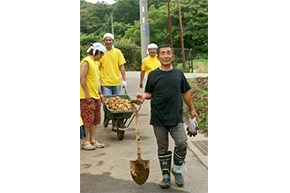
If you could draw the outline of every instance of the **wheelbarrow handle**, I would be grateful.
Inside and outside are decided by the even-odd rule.
[[[125,95],[129,95],[128,94],[126,86],[122,87],[124,88]]]

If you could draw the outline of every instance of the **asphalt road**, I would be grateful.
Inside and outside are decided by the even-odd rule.
[[[141,186],[135,183],[132,178],[130,172],[130,160],[137,160],[136,129],[135,118],[125,132],[125,136],[123,140],[119,140],[117,137],[117,133],[111,130],[111,124],[109,124],[108,128],[104,128],[101,123],[97,128],[96,135],[96,139],[105,144],[105,148],[91,151],[80,150],[80,193],[91,193],[95,192],[106,193],[116,192],[137,193],[167,192],[208,193],[208,170],[197,158],[190,147],[188,149],[185,167],[182,169],[185,181],[185,185],[183,187],[179,187],[175,184],[173,175],[171,175],[171,187],[168,189],[161,189],[159,186],[162,177],[157,154],[157,149],[156,140],[154,135],[152,126],[149,125],[150,117],[150,101],[145,101],[142,106],[139,112],[139,121],[141,132],[140,136],[141,156],[143,160],[150,160],[150,173],[147,182]],[[131,99],[135,99],[135,93],[144,91],[139,88],[139,80],[140,72],[126,72],[128,94]],[[170,150],[173,151],[174,143],[170,136]]]

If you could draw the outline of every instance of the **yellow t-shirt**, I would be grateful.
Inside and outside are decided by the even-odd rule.
[[[151,57],[153,56],[148,55],[150,56],[148,56],[145,58],[143,60],[141,68],[142,68],[142,71],[146,71],[147,69],[147,79],[149,74],[152,70],[153,70],[161,66],[161,64],[159,60],[158,61],[157,56]]]
[[[83,124],[82,118],[80,116],[80,126],[84,125]]]
[[[126,63],[126,61],[122,53],[119,49],[115,48],[111,50],[106,50],[104,55],[99,62],[98,62],[101,75],[101,85],[104,86],[117,86],[121,85],[121,79],[119,66]]]
[[[97,99],[101,98],[100,97],[98,94],[99,86],[99,69],[97,64],[90,56],[86,56],[81,62],[80,65],[85,61],[87,61],[89,64],[89,68],[86,77],[86,82],[88,89],[89,92],[92,98]],[[85,93],[80,83],[80,99],[85,99]]]

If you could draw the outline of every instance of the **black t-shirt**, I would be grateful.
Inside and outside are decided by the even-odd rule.
[[[145,92],[152,93],[151,108],[151,117],[150,124],[153,125],[171,126],[175,126],[179,123],[183,123],[183,104],[182,97],[181,93],[185,93],[191,88],[185,77],[183,73],[180,69],[174,68],[169,71],[163,71],[158,68],[150,72],[145,88]]]

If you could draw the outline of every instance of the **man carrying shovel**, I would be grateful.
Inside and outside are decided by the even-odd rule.
[[[186,156],[187,148],[187,138],[183,122],[183,106],[182,97],[189,108],[191,117],[191,119],[197,118],[197,114],[193,105],[189,91],[191,87],[190,86],[181,70],[172,67],[172,64],[175,57],[173,48],[168,44],[163,44],[159,46],[157,51],[158,59],[161,63],[162,66],[150,72],[145,89],[145,93],[136,93],[137,100],[141,100],[142,104],[145,99],[151,99],[151,118],[150,123],[153,127],[157,142],[158,150],[158,155],[163,178],[160,184],[161,188],[170,188],[170,170],[175,177],[176,185],[183,186],[184,182],[184,179],[181,172],[181,168]],[[173,167],[171,169],[172,151],[168,151],[168,134],[169,132],[175,143],[173,163]],[[189,131],[189,134],[194,134]]]

